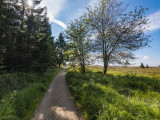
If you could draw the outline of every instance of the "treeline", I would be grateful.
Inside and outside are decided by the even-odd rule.
[[[96,59],[103,59],[104,73],[105,75],[110,64],[125,64],[126,60],[134,59],[134,51],[144,47],[148,46],[150,39],[149,41],[150,36],[145,35],[147,28],[148,21],[146,17],[146,12],[148,10],[142,7],[137,7],[132,11],[127,10],[127,5],[120,0],[101,0],[93,7],[87,7],[86,12],[79,18],[71,22],[68,27],[66,31],[66,35],[69,41],[70,48],[67,54],[69,56],[68,59],[71,63],[76,64],[78,63],[80,67],[82,72],[85,73],[85,66],[89,64],[93,64]]]
[[[0,69],[3,69],[9,71],[14,71],[35,72],[40,73],[45,72],[49,65],[50,66],[55,66],[57,63],[56,45],[55,45],[51,30],[51,25],[47,16],[47,11],[46,7],[40,7],[41,0],[32,0],[33,4],[32,6],[29,5],[27,0],[1,0],[0,3]]]

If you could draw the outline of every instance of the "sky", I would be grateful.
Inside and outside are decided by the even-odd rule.
[[[152,42],[150,43],[150,47],[143,48],[135,52],[134,53],[137,58],[137,59],[133,61],[129,61],[135,66],[139,66],[141,64],[139,63],[144,63],[144,65],[148,64],[150,66],[159,66],[160,64],[160,0],[121,0],[128,4],[129,3],[128,9],[133,11],[136,6],[142,6],[149,9],[147,13],[147,17],[151,23],[149,25],[149,31],[144,34],[151,35],[151,38]],[[94,5],[98,0],[43,0],[42,2],[42,6],[47,6],[49,19],[52,24],[52,33],[55,38],[57,38],[60,32],[64,32],[64,31],[71,20],[73,20],[77,18],[82,15],[82,14],[85,10],[85,7],[89,6],[94,6]]]

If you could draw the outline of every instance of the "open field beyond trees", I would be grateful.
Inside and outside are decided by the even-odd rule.
[[[130,74],[141,76],[152,77],[156,77],[160,78],[160,67],[152,67],[148,68],[132,67],[123,67],[113,66],[115,67],[110,67],[108,71],[108,74],[119,75],[119,74],[123,75]],[[88,69],[93,71],[94,72],[101,72],[103,71],[103,67],[101,66],[90,66],[92,67],[88,67]]]
[[[85,74],[80,73],[78,70],[68,69],[66,78],[68,82],[70,90],[71,90],[74,97],[77,103],[83,114],[87,120],[124,120],[122,119],[129,120],[160,120],[160,68],[150,68],[146,69],[129,67],[129,68],[116,67],[110,68],[107,75],[101,75],[102,67],[95,66],[97,67],[89,67],[90,70]]]

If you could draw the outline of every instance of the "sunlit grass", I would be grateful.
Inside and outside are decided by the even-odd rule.
[[[121,74],[122,75],[130,74],[134,74],[138,76],[154,77],[159,77],[160,79],[160,67],[152,67],[148,68],[132,67],[126,67],[128,68],[122,67],[109,67],[108,73],[110,74],[117,75]],[[101,66],[90,66],[92,67],[87,67],[88,69],[94,72],[101,71],[103,71],[103,67]]]
[[[143,120],[159,120],[160,118],[160,79],[152,76],[151,73],[156,72],[155,68],[150,69],[149,73],[136,74],[128,74],[127,71],[132,71],[130,72],[136,71],[140,72],[145,71],[138,68],[123,68],[119,72],[120,68],[116,69],[110,69],[109,74],[114,74],[109,76],[99,74],[94,72],[103,70],[101,68],[92,68],[93,72],[90,70],[87,74],[83,74],[76,70],[68,70],[66,78],[69,85],[70,90],[71,90],[76,101],[83,114],[87,120]],[[145,77],[149,75],[151,77]]]

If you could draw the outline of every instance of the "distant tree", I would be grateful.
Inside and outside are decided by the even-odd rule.
[[[145,68],[144,64],[142,63],[141,62],[140,68]]]
[[[71,55],[70,53],[71,58],[74,58],[71,60],[75,60],[79,65],[81,69],[82,73],[85,73],[86,69],[85,67],[87,59],[88,59],[89,52],[90,48],[89,39],[89,31],[87,23],[87,20],[83,18],[85,17],[83,16],[82,15],[79,19],[75,19],[77,20],[71,22],[68,27],[66,31],[66,35],[69,40],[70,50]]]
[[[56,42],[56,47],[59,48],[61,48],[64,52],[66,48],[66,43],[64,37],[62,33],[60,33],[58,38]]]
[[[98,4],[95,5],[94,9],[91,8],[93,7],[88,7],[88,17],[90,20],[90,29],[92,29],[95,40],[93,41],[95,44],[96,53],[99,52],[101,53],[99,54],[103,60],[104,64],[104,73],[105,75],[108,69],[109,63],[122,63],[123,60],[128,59],[133,59],[134,57],[133,52],[139,49],[148,45],[149,41],[149,36],[147,36],[143,33],[146,31],[146,28],[148,21],[145,16],[146,11],[147,10],[142,7],[141,6],[139,10],[137,7],[134,11],[129,12],[125,9],[126,7],[123,2],[120,1],[122,0],[100,0]]]
[[[125,63],[124,64],[126,68],[128,65],[131,65],[127,59]]]
[[[149,68],[149,65],[147,63],[146,68]]]
[[[60,33],[58,38],[56,42],[56,46],[57,58],[57,62],[60,68],[61,63],[62,64],[64,60],[64,53],[66,50],[66,43],[64,39],[64,37],[62,33]]]

